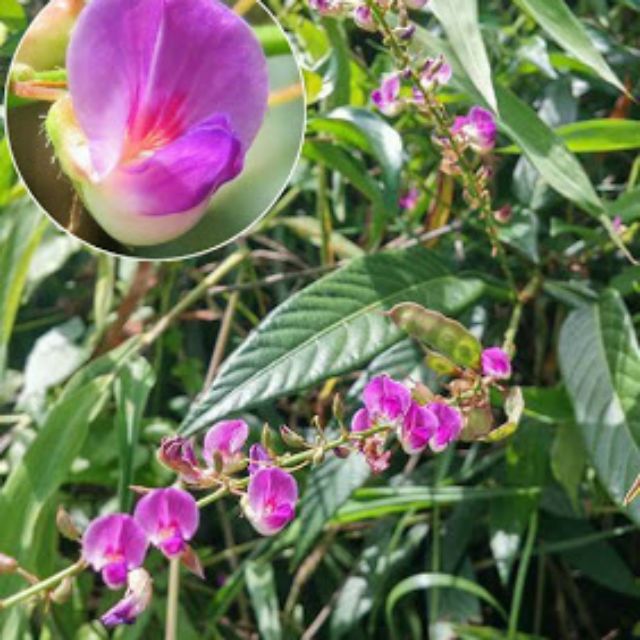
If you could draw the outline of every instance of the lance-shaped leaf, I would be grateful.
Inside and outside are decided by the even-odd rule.
[[[400,328],[429,347],[439,352],[456,364],[463,367],[478,369],[480,365],[482,346],[476,337],[458,322],[437,311],[431,310],[412,302],[398,304],[389,312],[389,316]]]

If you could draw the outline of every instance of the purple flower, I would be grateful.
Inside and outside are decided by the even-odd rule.
[[[444,449],[452,442],[457,439],[462,429],[462,415],[458,410],[443,403],[438,401],[427,404],[426,408],[437,418],[437,425],[434,433],[429,442],[430,447],[434,452],[438,452]]]
[[[149,574],[143,569],[139,568],[130,572],[128,578],[128,587],[123,598],[119,601],[109,610],[101,616],[101,622],[106,627],[112,627],[124,624],[133,624],[141,613],[146,609],[152,598],[152,580]]]
[[[371,32],[376,32],[377,28],[372,11],[367,4],[360,4],[354,9],[353,14],[354,22],[362,29]]]
[[[116,589],[122,586],[126,583],[128,571],[142,566],[148,546],[147,538],[144,531],[132,517],[126,514],[117,513],[103,516],[92,521],[85,532],[82,539],[82,555],[84,559],[95,570],[100,572],[105,583],[109,588]]]
[[[400,75],[396,72],[384,75],[381,80],[380,86],[371,93],[371,99],[374,104],[384,115],[392,117],[398,115],[401,111],[404,105],[400,97],[400,90],[401,86]]]
[[[270,466],[272,463],[272,459],[267,450],[260,444],[255,444],[250,447],[249,454],[249,461],[248,470],[250,474],[253,474],[262,468]]]
[[[435,435],[439,425],[438,417],[429,409],[413,402],[403,421],[398,430],[398,437],[402,447],[405,452],[410,455],[422,452],[428,445],[430,441]]]
[[[441,57],[436,59],[428,58],[420,74],[420,82],[422,87],[425,91],[429,91],[438,86],[446,85],[450,80],[452,76],[452,67]]]
[[[199,220],[216,190],[241,172],[245,155],[261,125],[267,107],[268,79],[265,54],[248,24],[218,0],[92,0],[80,15],[69,44],[67,62],[70,96],[51,107],[46,127],[64,171],[72,178],[90,212],[112,237],[127,244],[146,245],[167,241],[185,232]]]
[[[219,454],[223,463],[223,468],[238,462],[242,459],[242,449],[248,437],[249,432],[249,428],[246,422],[242,420],[229,420],[219,422],[213,425],[208,431],[205,436],[204,443],[203,456],[205,460],[210,466],[214,466],[214,454]]]
[[[475,150],[479,153],[486,153],[492,149],[495,145],[497,133],[497,126],[493,115],[490,111],[478,106],[474,106],[466,116],[457,116],[450,131],[455,135],[460,136]]]
[[[297,484],[293,476],[278,467],[260,469],[251,476],[247,493],[243,498],[242,505],[246,516],[257,531],[261,534],[267,536],[276,534],[286,526],[295,516],[295,508],[298,497],[298,491]]]
[[[192,484],[196,484],[202,479],[202,472],[195,455],[192,442],[180,436],[171,436],[163,438],[157,455],[160,462],[170,469],[178,473],[184,482]]]
[[[185,551],[188,541],[194,536],[199,524],[199,512],[195,499],[188,493],[178,488],[171,487],[160,489],[155,489],[144,495],[135,508],[134,517],[153,545],[160,549],[165,556],[169,558],[181,555]]]
[[[416,207],[420,197],[420,190],[415,186],[411,186],[401,197],[399,201],[399,205],[404,209],[411,210]]]
[[[339,0],[309,0],[309,7],[323,16],[338,16],[342,14],[344,9],[343,3]]]
[[[382,375],[374,378],[367,384],[363,392],[363,401],[372,427],[382,424],[393,426],[400,422],[410,407],[412,401],[410,392],[408,388],[386,375]]]
[[[489,376],[496,379],[507,379],[511,376],[512,370],[510,358],[504,350],[498,347],[493,347],[483,350],[481,357],[482,372],[485,376]]]

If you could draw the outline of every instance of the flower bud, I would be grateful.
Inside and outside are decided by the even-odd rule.
[[[81,536],[70,515],[60,504],[56,514],[56,525],[61,535],[70,540],[75,541],[80,540]]]
[[[16,559],[12,557],[2,553],[0,553],[0,575],[14,573],[18,569],[19,565]]]
[[[57,604],[63,604],[67,602],[70,598],[73,592],[73,578],[67,577],[61,581],[55,589],[51,592],[49,596],[50,600]]]
[[[297,449],[304,449],[309,446],[305,439],[286,425],[282,425],[280,428],[280,435],[284,443],[289,447]]]

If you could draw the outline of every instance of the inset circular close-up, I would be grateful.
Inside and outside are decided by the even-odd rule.
[[[284,189],[298,159],[304,134],[305,106],[301,74],[287,37],[271,13],[258,3],[224,4],[217,0],[55,0],[40,12],[27,30],[12,61],[7,89],[6,126],[15,166],[30,194],[58,226],[94,247],[125,256],[159,259],[177,259],[215,249],[242,234],[266,213]]]

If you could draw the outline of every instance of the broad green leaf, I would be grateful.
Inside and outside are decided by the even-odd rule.
[[[622,92],[626,92],[624,86],[599,52],[581,23],[563,0],[514,0],[518,5],[533,17],[540,26],[555,40],[558,45],[595,71],[600,77],[614,86]]]
[[[26,282],[31,259],[40,241],[48,223],[43,215],[32,202],[25,202],[5,208],[0,214],[0,377],[3,373],[6,365],[8,346]]]
[[[555,133],[563,140],[569,150],[574,153],[596,153],[626,150],[640,148],[640,121],[610,118],[612,119],[598,119],[582,121],[564,125],[555,129]],[[497,150],[502,153],[520,153],[520,149],[515,146],[509,146]]]
[[[269,562],[251,561],[245,568],[246,583],[260,633],[260,638],[267,640],[278,640],[283,636],[279,617],[279,607],[273,570],[272,566]]]
[[[328,103],[329,108],[339,107],[350,103],[350,51],[347,39],[344,30],[344,26],[334,18],[323,18],[322,23],[329,40],[331,47],[331,57],[330,76],[333,86],[333,90],[328,99]]]
[[[309,387],[329,378],[357,369],[401,339],[403,333],[385,318],[382,312],[402,301],[415,301],[451,315],[459,313],[482,294],[484,286],[480,280],[453,278],[431,254],[422,248],[396,252],[385,252],[356,259],[341,269],[319,280],[290,298],[267,317],[237,351],[227,359],[213,384],[192,408],[181,426],[181,431],[190,434],[203,429],[219,418],[248,409]]]
[[[560,336],[559,359],[564,382],[574,407],[575,417],[589,456],[602,483],[614,501],[620,505],[640,470],[640,405],[638,399],[640,392],[640,352],[632,321],[619,294],[607,290],[597,304],[585,306],[572,312],[564,323]],[[636,522],[640,522],[640,503],[636,502],[628,507],[627,512]]]
[[[313,132],[332,135],[342,142],[373,155],[382,172],[382,181],[385,188],[383,192],[384,203],[387,208],[387,216],[391,217],[397,211],[400,186],[401,173],[403,166],[403,150],[402,139],[395,129],[378,116],[363,108],[343,107],[331,111],[326,117],[315,118],[308,123],[308,129]]]
[[[579,433],[574,423],[570,421],[563,424],[558,425],[551,450],[551,468],[554,476],[566,491],[577,512],[579,486],[585,470],[586,462],[586,453]]]
[[[155,381],[155,375],[147,360],[141,356],[133,360],[127,361],[120,371],[114,386],[114,391],[116,403],[116,426],[118,433],[120,456],[119,461],[120,469],[118,490],[120,510],[126,512],[131,508],[133,496],[129,488],[133,480],[133,474],[135,451],[139,441],[141,422],[150,391]]]
[[[449,42],[456,54],[458,59],[476,88],[495,113],[498,107],[492,81],[490,63],[480,30],[478,18],[478,5],[477,0],[433,0],[430,4],[431,8],[446,32]]]
[[[363,456],[357,455],[352,455],[346,459],[333,458],[326,461],[311,473],[300,508],[299,516],[304,525],[301,535],[297,539],[295,554],[293,560],[294,564],[298,564],[306,555],[325,525],[349,498],[354,490],[362,486],[370,474],[369,468]]]
[[[476,337],[458,322],[439,313],[415,303],[408,302],[395,305],[389,313],[390,318],[404,331],[430,348],[434,349],[458,365],[467,368],[479,368],[482,351],[482,346]]]
[[[385,611],[388,626],[392,632],[393,637],[398,638],[397,627],[394,618],[394,609],[399,601],[405,596],[415,591],[436,588],[445,588],[461,590],[477,597],[493,607],[506,620],[506,613],[498,601],[485,589],[479,585],[467,579],[447,574],[433,573],[423,573],[414,575],[399,582],[391,591],[387,599]]]

